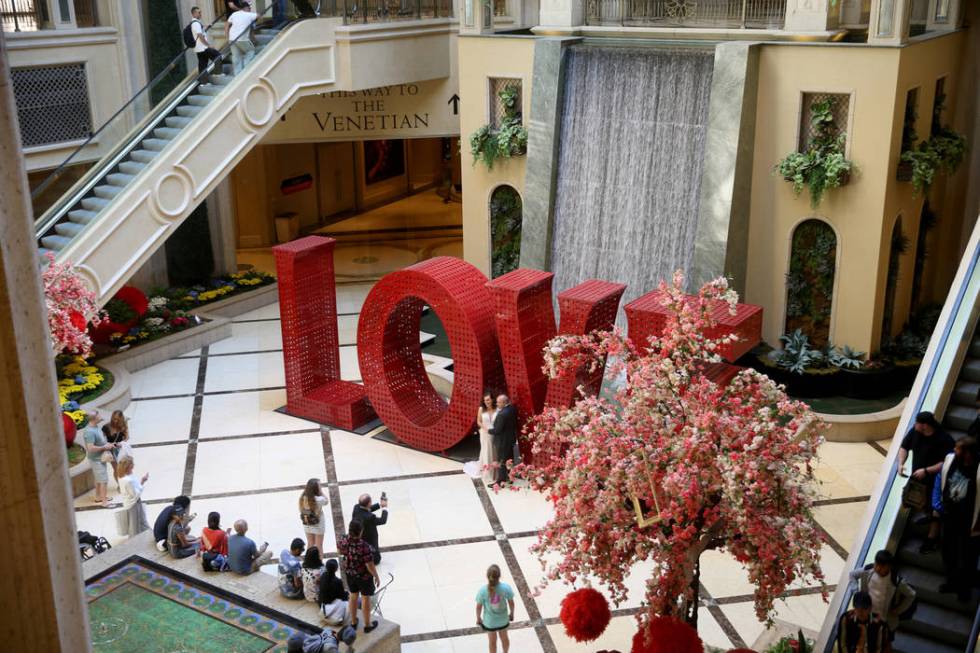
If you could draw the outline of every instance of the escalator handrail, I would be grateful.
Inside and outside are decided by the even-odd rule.
[[[185,46],[163,69],[133,95],[93,133],[92,133],[67,156],[62,163],[49,174],[31,193],[31,200],[35,199],[57,179],[76,156],[107,128],[114,120],[140,98],[143,94],[176,68],[179,63],[194,46]],[[204,33],[207,33],[219,22],[217,18],[204,29]],[[186,83],[189,74],[181,84]],[[154,115],[152,109],[147,115]]]
[[[963,308],[963,302],[969,283],[980,261],[980,240],[974,244],[969,266],[961,282],[932,358],[919,392],[914,401],[914,408],[900,425],[895,433],[904,433],[910,427],[909,420],[921,411],[928,391],[932,384],[941,359],[941,354],[946,348],[956,317]],[[898,473],[897,465],[891,464],[886,472],[887,478],[875,509],[867,532],[862,542],[856,559],[863,562],[867,558],[886,504],[889,493],[889,489],[893,487]],[[854,589],[853,585],[848,584],[843,590],[843,595],[836,614],[833,628],[827,642],[827,651],[831,650],[837,635],[837,624],[841,616],[848,608]],[[980,612],[977,613],[973,626],[971,647],[975,645],[977,634],[980,630]]]

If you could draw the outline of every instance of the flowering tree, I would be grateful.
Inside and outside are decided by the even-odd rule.
[[[47,253],[48,267],[43,271],[42,278],[51,340],[55,355],[66,352],[87,356],[91,353],[92,342],[86,330],[89,323],[96,326],[103,321],[95,293],[89,289],[70,263],[56,263],[52,254]]]
[[[822,428],[806,405],[789,399],[781,388],[754,370],[744,370],[723,388],[698,372],[720,358],[713,352],[736,336],[713,340],[703,335],[713,324],[709,309],[722,300],[733,310],[738,297],[723,278],[707,283],[694,297],[683,292],[683,275],[676,273],[672,283],[659,286],[668,314],[663,335],[651,339],[645,355],[617,331],[555,338],[545,350],[545,371],[551,377],[611,357],[611,373],[626,373],[613,401],[598,397],[581,398],[572,408],[548,408],[530,423],[527,434],[535,453],[532,465],[517,465],[513,473],[550,498],[556,514],[542,530],[534,549],[544,565],[548,552],[559,552],[562,561],[547,568],[546,582],[559,579],[572,583],[590,574],[607,586],[616,605],[626,598],[625,578],[635,563],[652,559],[655,569],[646,584],[647,615],[678,616],[696,625],[699,557],[708,548],[725,548],[746,567],[755,589],[755,610],[760,621],[772,618],[774,600],[797,578],[823,580],[818,560],[822,537],[812,517],[812,464]],[[632,498],[644,514],[641,526]]]

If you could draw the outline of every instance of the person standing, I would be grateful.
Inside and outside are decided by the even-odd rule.
[[[248,526],[246,520],[240,519],[233,524],[235,533],[228,538],[228,562],[231,570],[241,575],[247,575],[258,570],[264,565],[270,563],[272,559],[272,552],[268,550],[268,543],[264,542],[261,547],[257,547],[254,541],[246,536]]]
[[[872,612],[885,622],[892,638],[900,623],[901,615],[911,608],[915,602],[916,592],[901,576],[896,573],[894,556],[888,550],[880,550],[875,554],[874,563],[863,568],[850,572],[850,579],[858,581],[858,590],[869,594],[872,600]]]
[[[483,398],[483,402],[478,410],[477,419],[480,437],[480,447],[479,462],[483,481],[490,486],[494,483],[497,472],[494,466],[496,459],[493,436],[489,432],[493,426],[496,413],[493,396],[488,391]]]
[[[953,450],[954,442],[951,436],[943,429],[931,412],[924,411],[917,414],[913,427],[906,435],[901,444],[898,457],[898,469],[901,476],[910,476],[905,470],[905,464],[910,452],[912,457],[910,482],[924,483],[928,492],[933,488],[936,476],[941,469],[946,455]],[[935,551],[938,547],[939,526],[938,515],[932,513],[925,518],[931,520],[928,535],[920,547],[920,552],[926,554]]]
[[[87,424],[83,434],[88,460],[92,469],[95,482],[95,503],[106,508],[111,508],[119,506],[107,497],[108,476],[108,462],[113,460],[111,451],[118,446],[109,443],[99,426],[102,421],[99,411],[92,411],[86,414]]]
[[[115,445],[110,451],[112,455],[112,459],[109,463],[113,470],[113,475],[118,488],[122,489],[119,483],[120,475],[118,471],[118,461],[121,456],[123,442],[127,442],[129,438],[127,420],[122,411],[116,410],[112,412],[109,422],[102,426],[102,431],[108,443]]]
[[[883,653],[890,650],[887,626],[871,611],[872,601],[871,596],[866,592],[859,591],[854,594],[853,601],[853,608],[847,611],[841,616],[838,626],[838,635],[833,649],[834,653]]]
[[[497,482],[501,484],[510,483],[507,463],[513,460],[517,429],[517,417],[516,408],[511,404],[508,395],[502,394],[497,397],[497,410],[490,433],[494,439],[496,459],[498,465]]]
[[[363,494],[359,497],[358,504],[354,506],[351,520],[361,522],[363,530],[363,538],[372,549],[372,560],[375,565],[381,562],[381,558],[377,526],[387,524],[388,513],[386,509],[388,504],[386,496],[383,492],[379,503],[371,504],[371,495]],[[373,513],[382,510],[380,518]]]
[[[508,626],[514,619],[515,606],[513,589],[507,584],[500,581],[501,572],[498,565],[494,564],[489,566],[486,573],[487,584],[481,587],[476,596],[476,619],[477,625],[487,632],[489,640],[489,650],[495,653],[498,634],[501,641],[504,653],[509,653],[509,637],[507,631]]]
[[[328,499],[324,495],[318,478],[310,478],[299,500],[300,517],[306,536],[308,548],[315,548],[322,550],[325,527],[325,521],[323,513],[323,506],[327,505]]]
[[[368,633],[378,626],[378,621],[370,621],[371,605],[371,597],[375,594],[376,586],[380,584],[380,579],[372,557],[371,546],[362,538],[363,528],[361,521],[352,520],[349,525],[348,535],[341,538],[338,542],[338,552],[342,558],[350,595],[348,609],[352,620],[351,625],[356,630],[358,625],[357,616],[358,597],[363,596],[361,603],[364,625],[364,632]]]
[[[302,581],[303,593],[305,600],[317,604],[320,580],[323,570],[323,563],[318,548],[314,546],[308,548],[304,557],[302,567]]]
[[[980,477],[980,458],[977,441],[967,435],[956,443],[954,452],[947,456],[936,481],[933,496],[933,507],[941,514],[942,534],[942,557],[947,581],[938,588],[941,593],[956,593],[960,602],[967,602],[971,597],[977,573],[978,549],[978,535],[977,525],[980,512],[977,488]]]
[[[196,6],[191,8],[192,20],[190,24],[191,34],[194,40],[194,51],[197,58],[199,75],[204,73],[210,63],[216,60],[220,60],[220,52],[211,46],[201,19],[201,9]]]
[[[150,528],[141,496],[145,485],[149,477],[149,473],[145,473],[138,480],[134,472],[134,458],[126,456],[120,459],[117,464],[119,476],[118,482],[121,490],[122,498],[122,511],[125,516],[123,527],[119,530],[126,530],[123,534],[133,537]]]
[[[258,16],[251,9],[250,2],[241,2],[241,9],[232,13],[226,21],[225,30],[226,38],[230,45],[230,49],[232,54],[233,74],[238,75],[254,56],[254,46],[251,40],[250,32]]]

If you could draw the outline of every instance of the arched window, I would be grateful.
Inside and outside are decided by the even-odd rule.
[[[893,333],[895,305],[899,276],[901,256],[908,251],[909,243],[908,239],[902,232],[902,220],[900,215],[896,220],[891,235],[882,320],[881,340],[885,341],[891,338]]]
[[[496,278],[519,267],[522,224],[522,200],[517,191],[511,186],[503,185],[496,188],[491,195],[489,211],[490,216],[491,254],[492,277]]]
[[[786,277],[787,295],[785,331],[790,332],[800,329],[806,334],[814,347],[823,347],[829,341],[835,275],[836,271],[837,237],[831,226],[821,220],[809,219],[800,223],[795,229],[792,237],[789,270]]]

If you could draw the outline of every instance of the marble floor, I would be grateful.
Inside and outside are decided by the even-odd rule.
[[[457,202],[444,203],[442,197],[434,190],[427,190],[322,227],[313,233],[335,238],[338,242],[335,251],[335,271],[338,282],[375,281],[388,273],[436,256],[462,256],[462,221],[461,204]],[[254,266],[258,269],[274,273],[275,267],[273,255],[270,248],[238,250],[238,263]]]
[[[132,403],[127,411],[138,472],[150,472],[145,494],[151,521],[175,494],[191,494],[199,530],[208,511],[220,511],[224,525],[245,517],[255,540],[267,540],[276,554],[302,533],[296,502],[306,479],[317,476],[327,484],[335,531],[343,528],[359,493],[389,494],[390,518],[380,529],[383,558],[379,573],[395,577],[380,603],[384,616],[401,624],[403,650],[409,653],[485,652],[487,639],[474,625],[474,596],[490,563],[500,564],[505,579],[519,591],[516,620],[511,632],[513,652],[593,652],[604,648],[628,651],[647,570],[642,564],[631,575],[629,600],[615,610],[612,624],[599,641],[582,646],[567,638],[558,619],[560,601],[570,588],[554,584],[535,597],[530,590],[542,577],[541,567],[529,550],[537,530],[550,517],[550,507],[540,495],[526,491],[494,494],[464,474],[461,463],[380,440],[382,427],[364,435],[335,430],[274,412],[285,403],[278,306],[270,305],[235,319],[231,338],[133,374]],[[816,516],[827,537],[822,564],[829,584],[838,579],[881,466],[885,451],[879,443],[822,445],[817,473],[822,483]],[[765,628],[754,617],[750,584],[742,567],[725,553],[710,552],[702,559],[703,605],[699,616],[701,636],[707,644],[720,647],[751,645]],[[356,316],[370,283],[338,286],[343,378],[358,380],[355,344]],[[799,587],[778,604],[778,619],[818,630],[826,610],[817,587]],[[90,495],[76,500],[77,527],[116,540],[112,512],[92,506]],[[325,549],[334,550],[334,534],[326,535]]]

